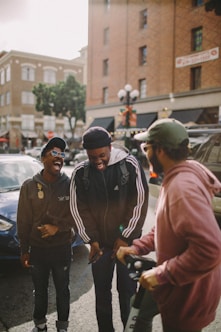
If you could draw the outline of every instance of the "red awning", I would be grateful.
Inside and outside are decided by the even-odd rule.
[[[8,142],[9,140],[7,138],[1,137],[0,138],[0,142]]]

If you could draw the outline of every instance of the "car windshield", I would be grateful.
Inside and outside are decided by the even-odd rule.
[[[24,160],[18,160],[14,161],[10,161],[4,162],[1,161],[0,166],[0,192],[3,192],[13,190],[19,190],[22,184],[26,179],[31,177],[35,174],[40,170],[39,164],[36,163],[36,162]]]

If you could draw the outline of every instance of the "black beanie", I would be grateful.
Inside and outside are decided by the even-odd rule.
[[[104,128],[96,126],[97,127],[92,127],[87,130],[83,135],[83,142],[82,142],[84,149],[88,150],[93,149],[101,148],[102,147],[109,146],[111,143],[111,136]]]

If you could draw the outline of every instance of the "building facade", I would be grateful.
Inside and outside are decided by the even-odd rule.
[[[123,105],[118,96],[118,91],[128,84],[139,91],[139,97],[133,106],[137,116],[136,130],[147,128],[156,119],[162,117],[174,117],[185,124],[219,123],[220,119],[221,103],[221,60],[220,56],[221,36],[221,16],[215,15],[214,11],[205,12],[205,1],[201,0],[109,0],[89,0],[88,68],[87,95],[87,126],[100,124],[116,134],[117,128],[121,128],[122,112]]]
[[[0,144],[2,148],[3,143],[8,144],[10,148],[19,148],[22,146],[31,147],[37,145],[41,145],[46,140],[56,134],[62,137],[71,136],[69,123],[66,117],[57,118],[54,116],[44,116],[42,112],[35,111],[35,97],[32,91],[33,87],[41,83],[52,85],[56,84],[60,81],[64,81],[69,75],[73,75],[79,83],[86,85],[87,75],[87,47],[81,49],[79,58],[68,60],[28,53],[15,51],[13,50],[9,52],[2,51],[0,54]]]

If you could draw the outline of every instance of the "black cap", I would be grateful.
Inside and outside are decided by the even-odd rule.
[[[62,152],[65,150],[66,146],[66,141],[59,137],[54,137],[50,139],[42,148],[41,153],[41,157],[45,155],[47,151],[48,151],[54,148],[55,147],[56,147],[60,148]]]
[[[97,127],[92,127],[87,130],[83,135],[83,140],[82,142],[84,149],[88,150],[93,149],[101,148],[102,147],[108,146],[110,145],[112,140],[111,137],[111,136],[108,131],[101,127],[95,126]]]

